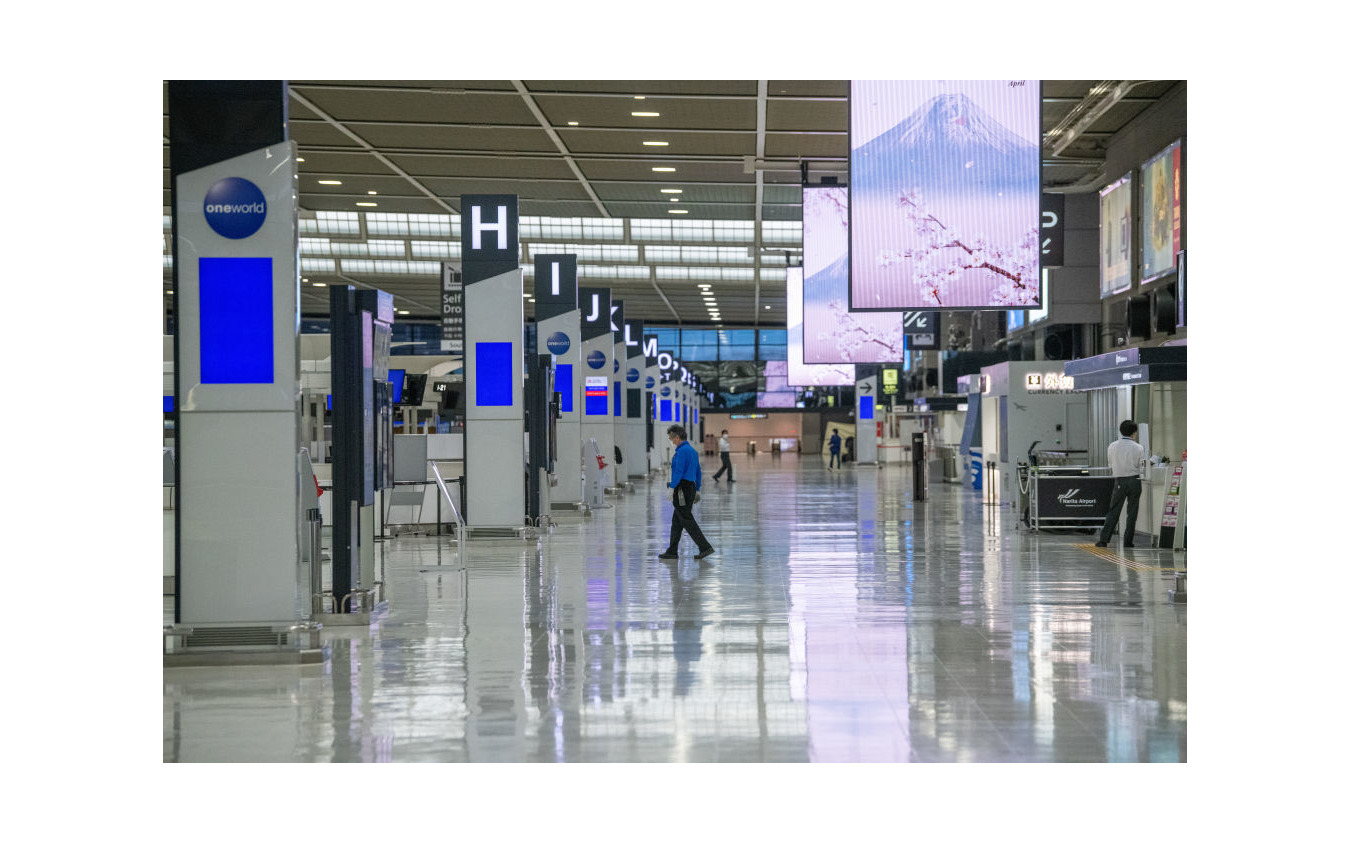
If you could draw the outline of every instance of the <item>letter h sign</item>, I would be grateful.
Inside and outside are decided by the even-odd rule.
[[[463,261],[517,261],[519,248],[518,215],[518,197],[514,195],[463,195],[461,199],[461,216],[463,255]]]

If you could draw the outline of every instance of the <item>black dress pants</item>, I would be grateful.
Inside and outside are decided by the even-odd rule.
[[[1123,540],[1126,545],[1132,545],[1139,508],[1142,486],[1141,479],[1137,477],[1115,478],[1109,509],[1099,538],[1099,542],[1109,542],[1118,522],[1122,507],[1128,503],[1126,514],[1126,523],[1123,533]]]
[[[723,472],[727,473],[729,481],[733,480],[730,453],[725,451],[720,452],[722,465],[714,476],[714,480],[719,479]]]
[[[671,524],[670,542],[667,551],[676,552],[683,532],[687,532],[696,543],[700,551],[706,550],[711,547],[709,543],[695,520],[692,509],[696,489],[693,481],[681,481],[679,487],[673,491],[673,510]]]

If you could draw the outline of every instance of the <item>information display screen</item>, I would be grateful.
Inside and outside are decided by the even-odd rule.
[[[843,187],[804,188],[803,193],[803,269],[789,268],[787,285],[788,305],[790,384],[802,386],[846,386],[854,384],[853,363],[895,362],[903,349],[903,313],[848,311],[849,283],[848,189]],[[793,337],[801,337],[801,357],[803,370],[793,365]],[[796,336],[792,330],[794,309],[800,308],[801,328]]]
[[[1175,270],[1181,245],[1181,145],[1177,140],[1141,166],[1142,248],[1141,284],[1152,281]]]
[[[1099,245],[1100,291],[1102,297],[1128,289],[1131,284],[1131,179],[1128,175],[1103,189],[1099,196]]]
[[[392,389],[392,402],[396,405],[402,403],[405,378],[405,369],[389,369],[389,379]]]
[[[997,309],[1040,304],[1041,87],[1039,80],[993,80],[893,81],[861,80],[850,83],[851,310]]]
[[[585,383],[585,415],[590,416],[606,416],[608,411],[608,380],[603,376],[587,376]]]
[[[199,259],[200,355],[200,375],[202,384],[271,384],[274,380],[272,259],[255,257],[203,257]]]
[[[562,413],[573,413],[575,393],[573,378],[573,364],[558,364],[555,369],[555,391],[561,394],[561,400],[560,407]]]
[[[512,386],[513,366],[513,342],[476,342],[476,364],[477,370],[474,374],[476,391],[475,402],[478,407],[509,407],[513,405],[514,393]]]

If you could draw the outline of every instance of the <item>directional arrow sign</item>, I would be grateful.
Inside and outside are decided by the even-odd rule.
[[[938,313],[933,311],[912,311],[903,313],[903,329],[905,334],[924,334],[936,332],[938,323]]]
[[[868,394],[872,392],[873,387],[870,381],[865,380],[858,383],[858,387],[863,393]]]

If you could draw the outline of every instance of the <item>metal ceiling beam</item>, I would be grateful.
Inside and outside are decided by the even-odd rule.
[[[545,132],[553,142],[569,167],[575,175],[578,181],[595,204],[602,217],[607,218],[611,216],[578,167],[572,157],[570,152],[539,109],[531,94],[519,80],[511,80],[512,84],[531,112],[536,118]]]
[[[445,203],[441,198],[424,186],[408,173],[400,168],[386,157],[378,150],[302,95],[292,86],[288,90],[291,97],[318,115],[325,121],[354,141],[387,167],[402,177],[450,214],[457,214],[458,210]]]

